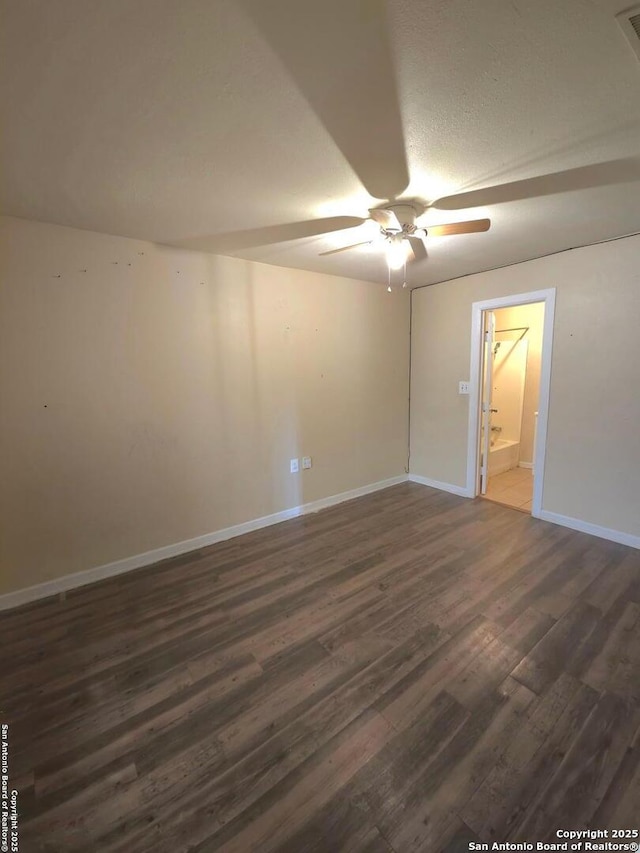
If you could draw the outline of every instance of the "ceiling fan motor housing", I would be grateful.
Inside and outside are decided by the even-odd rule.
[[[398,220],[403,227],[403,231],[410,233],[415,229],[415,219],[424,212],[424,208],[414,203],[405,203],[387,205],[387,209],[391,210],[396,216]]]
[[[387,209],[394,212],[402,226],[416,224],[416,218],[424,211],[418,210],[415,204],[401,203],[397,204],[391,204],[387,205]]]

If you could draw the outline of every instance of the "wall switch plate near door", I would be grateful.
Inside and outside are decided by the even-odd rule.
[[[299,471],[299,460],[296,458],[290,460],[290,473],[298,473]]]
[[[312,459],[310,456],[306,456],[302,458],[302,465],[303,469],[310,469],[312,466]]]
[[[459,381],[458,394],[461,395],[469,395],[470,391],[469,390],[469,385],[470,385],[469,381]]]

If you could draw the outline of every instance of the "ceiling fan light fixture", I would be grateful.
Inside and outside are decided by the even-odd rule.
[[[407,250],[406,243],[401,235],[394,235],[388,238],[386,251],[387,261],[390,270],[400,270],[404,265],[407,258]]]
[[[381,238],[381,231],[380,227],[378,223],[371,219],[366,219],[363,223],[360,229],[362,233],[371,239],[372,241]]]

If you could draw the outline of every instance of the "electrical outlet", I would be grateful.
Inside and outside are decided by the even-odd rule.
[[[290,473],[298,473],[299,471],[299,460],[296,458],[290,460]]]
[[[470,383],[467,381],[459,381],[459,386],[458,395],[469,395],[470,392],[469,387]]]
[[[311,469],[312,465],[312,458],[309,456],[305,456],[302,460],[302,465],[303,469]]]

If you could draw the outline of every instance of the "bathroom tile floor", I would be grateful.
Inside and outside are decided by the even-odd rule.
[[[485,497],[489,500],[527,512],[531,512],[533,488],[533,478],[531,469],[517,467],[489,478],[488,488]]]

